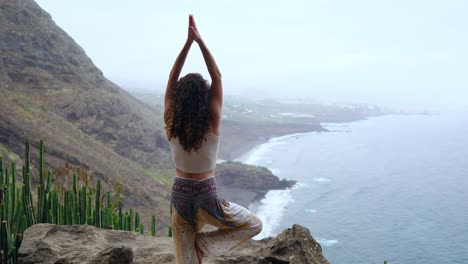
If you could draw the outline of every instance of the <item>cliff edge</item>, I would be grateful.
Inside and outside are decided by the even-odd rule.
[[[133,232],[101,229],[87,225],[69,225],[35,224],[25,231],[22,244],[19,250],[19,256],[18,263],[26,264],[51,263],[75,263],[86,264],[109,263],[154,263],[163,264],[175,262],[173,251],[172,238],[164,237],[154,237]],[[259,240],[251,240],[241,245],[228,254],[217,257],[205,258],[204,263],[208,264],[223,263],[235,264],[240,263],[246,264],[253,263],[271,264],[276,263],[305,264],[330,264],[322,254],[321,247],[310,234],[308,229],[299,225],[295,225],[285,230],[276,237]]]

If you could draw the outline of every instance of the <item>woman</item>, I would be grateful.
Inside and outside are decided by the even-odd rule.
[[[222,87],[221,74],[212,56],[201,37],[192,16],[190,14],[188,36],[184,46],[177,58],[169,76],[165,97],[165,105],[164,118],[166,126],[166,132],[171,148],[172,156],[176,170],[176,177],[172,186],[171,211],[176,262],[185,264],[202,263],[203,255],[219,255],[260,233],[262,226],[260,219],[253,213],[237,204],[220,199],[217,194],[214,173],[218,153],[222,99]],[[194,73],[187,74],[179,80],[179,76],[190,48],[194,41],[199,45],[211,78],[211,86],[200,74]],[[199,232],[205,224],[213,225],[219,229],[209,232]]]

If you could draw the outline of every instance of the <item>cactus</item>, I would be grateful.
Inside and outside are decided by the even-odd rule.
[[[123,230],[124,228],[124,218],[122,210],[123,205],[122,201],[119,201],[118,214],[118,228],[119,230]]]
[[[131,231],[133,230],[133,211],[134,210],[130,209],[129,218],[130,216],[129,231]]]
[[[90,190],[87,197],[87,208],[86,206],[87,212],[86,214],[87,218],[87,224],[92,225],[94,225],[94,216],[92,214],[92,191]]]
[[[130,214],[126,214],[126,229],[124,230],[131,231],[132,231],[132,218]]]
[[[12,176],[12,193],[11,191],[12,199],[12,210],[11,215],[14,216],[17,211],[16,207],[17,201],[16,178],[17,177],[16,170],[16,166],[15,162],[12,162],[11,166]]]
[[[151,222],[151,234],[152,236],[156,236],[156,220],[155,215],[152,215]]]
[[[4,185],[3,184],[3,157],[0,157],[0,186]],[[1,203],[1,199],[0,201]]]
[[[134,227],[135,225],[135,231],[139,232],[140,228],[140,219],[139,212],[140,211],[136,210],[135,215],[135,222]]]
[[[8,225],[6,220],[4,220],[1,222],[0,231],[0,242],[3,258],[3,263],[8,264],[8,256],[10,253],[10,248],[12,247],[10,239],[10,235]]]
[[[87,190],[86,185],[83,185],[81,190],[80,193],[79,205],[80,209],[80,224],[86,224],[87,220],[87,211],[88,213],[87,206],[87,199],[86,201],[87,195]]]
[[[101,208],[100,204],[101,200],[100,196],[101,190],[101,181],[102,180],[98,179],[97,184],[95,200],[95,218],[94,224],[95,226],[100,228],[101,226]]]
[[[172,237],[172,227],[170,224],[168,227],[168,237]]]
[[[40,140],[40,149],[39,171],[39,179],[40,179],[39,183],[40,185],[44,185],[44,147],[43,140]]]
[[[41,139],[39,146],[39,182],[37,188],[37,205],[33,204],[31,188],[31,172],[29,140],[25,139],[24,164],[22,168],[23,174],[23,185],[19,188],[16,183],[17,177],[16,164],[12,162],[10,171],[4,168],[3,160],[0,156],[0,260],[4,263],[16,263],[18,252],[22,239],[22,235],[27,228],[36,223],[51,223],[63,225],[80,224],[89,224],[99,227],[140,232],[144,234],[144,227],[141,223],[140,212],[132,209],[124,213],[122,201],[114,196],[114,200],[111,199],[111,193],[107,191],[106,196],[101,195],[102,190],[101,179],[97,179],[97,186],[95,190],[87,187],[85,182],[80,188],[75,172],[73,176],[73,185],[71,190],[67,190],[63,186],[53,187],[52,173],[44,168],[44,144]],[[151,231],[152,235],[156,236],[155,217],[153,214]],[[172,236],[172,229],[167,232]],[[102,205],[105,197],[106,204]],[[93,208],[93,198],[95,202]]]

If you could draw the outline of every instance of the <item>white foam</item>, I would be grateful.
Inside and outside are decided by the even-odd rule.
[[[295,117],[302,117],[311,118],[315,118],[315,115],[307,114],[299,114],[292,116]]]
[[[305,209],[305,212],[310,213],[315,213],[318,211],[314,209]]]
[[[278,137],[272,138],[268,141],[271,142],[280,142],[285,140],[288,139],[296,137],[296,138],[301,136],[313,134],[318,133],[314,131],[312,132],[298,133],[290,134]],[[264,144],[269,144],[267,143],[266,143]],[[285,143],[284,141],[283,144]]]
[[[268,157],[268,154],[274,146],[285,144],[286,143],[278,142],[267,142],[267,143],[260,145],[255,148],[250,152],[245,155],[245,157],[241,157],[239,160],[247,164],[261,166],[265,166],[265,164],[270,160],[262,160],[266,157]]]
[[[333,239],[331,240],[324,239],[320,238],[322,239],[317,239],[317,241],[321,246],[328,247],[332,246],[338,243],[338,240]]]
[[[294,115],[297,113],[287,112],[282,112],[284,113],[279,113],[279,115],[288,116]]]
[[[262,220],[263,224],[263,229],[261,233],[254,238],[256,239],[261,239],[266,237],[276,235],[275,230],[279,225],[282,218],[286,210],[286,206],[294,201],[291,195],[291,190],[277,190],[269,191],[264,199],[262,199],[256,213],[258,217]]]
[[[329,178],[319,177],[315,177],[314,176],[313,181],[317,182],[322,183],[330,182],[331,180]]]
[[[291,189],[285,190],[274,190],[270,191],[266,194],[265,198],[261,200],[256,210],[256,213],[263,222],[263,229],[261,233],[254,238],[256,239],[261,239],[270,236],[276,235],[275,231],[278,227],[282,219],[288,205],[294,201],[291,194]],[[267,157],[273,148],[279,145],[286,144],[286,140],[292,138],[310,134],[317,132],[308,132],[306,133],[296,133],[270,139],[268,142],[258,146],[248,153],[237,160],[247,164],[267,167],[271,170],[273,174],[278,175],[281,171],[276,168],[271,168],[273,161]],[[307,185],[302,183],[297,183],[292,189],[307,187]]]
[[[307,188],[311,187],[307,184],[302,182],[296,182],[296,183],[293,187],[292,185],[292,189],[297,189]]]
[[[280,113],[278,114],[282,116],[295,117],[300,117],[315,118],[315,116],[310,114],[303,114],[287,112],[283,112],[285,113]]]
[[[264,160],[268,155],[269,152],[271,152],[272,148],[277,147],[275,146],[286,144],[286,140],[292,138],[296,138],[301,136],[313,134],[318,132],[308,132],[304,133],[295,133],[269,139],[267,142],[256,147],[244,155],[234,160],[239,161],[247,164],[261,166],[268,166],[273,162],[270,160]]]
[[[350,126],[349,123],[338,123],[326,122],[322,122],[321,125],[327,127],[348,127]]]
[[[273,175],[278,176],[280,172],[280,170],[275,168],[269,168],[269,169],[272,173]]]

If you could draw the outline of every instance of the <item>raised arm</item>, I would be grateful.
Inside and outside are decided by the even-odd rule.
[[[169,77],[166,89],[165,96],[164,105],[165,103],[165,109],[167,109],[169,105],[171,96],[171,94],[179,78],[182,69],[189,51],[194,39],[190,31],[191,30],[189,30],[187,39],[172,68]]]
[[[208,49],[206,45],[200,35],[196,26],[193,16],[190,16],[189,26],[189,30],[191,33],[195,42],[197,42],[199,46],[203,56],[209,73],[211,78],[211,109],[215,119],[219,119],[214,121],[220,122],[219,121],[221,115],[222,101],[223,94],[222,89],[222,79],[221,73],[211,53]]]

